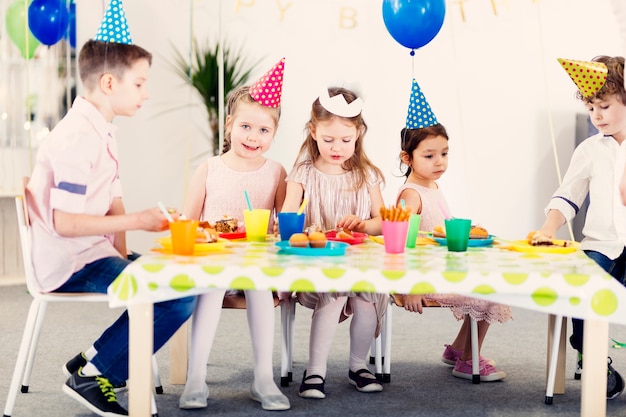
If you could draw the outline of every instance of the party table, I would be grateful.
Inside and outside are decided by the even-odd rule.
[[[108,288],[110,307],[128,306],[130,315],[129,394],[130,416],[150,416],[152,332],[152,303],[203,293],[217,287],[226,289],[319,292],[350,291],[390,293],[458,293],[554,315],[582,318],[587,320],[584,339],[585,369],[582,385],[581,416],[597,416],[606,414],[606,361],[609,322],[626,324],[626,289],[580,251],[567,254],[554,254],[512,251],[497,247],[470,248],[467,252],[448,252],[445,247],[429,245],[408,249],[404,254],[386,254],[383,245],[370,241],[349,247],[342,256],[314,256],[283,254],[273,241],[263,242],[232,241],[222,251],[210,251],[201,256],[180,256],[153,252],[144,255],[128,266]]]

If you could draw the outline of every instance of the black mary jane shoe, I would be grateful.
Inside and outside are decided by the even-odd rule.
[[[325,399],[325,388],[324,390],[325,379],[318,375],[314,375],[306,376],[306,369],[303,375],[303,379],[299,389],[299,393],[298,394],[300,397],[314,399]],[[323,383],[307,383],[307,381],[312,379],[321,379]]]
[[[382,384],[378,381],[370,371],[364,368],[354,372],[349,370],[349,380],[351,384],[355,386],[358,391],[367,393],[372,392],[381,392],[383,388]],[[370,375],[375,378],[364,377],[363,374]]]

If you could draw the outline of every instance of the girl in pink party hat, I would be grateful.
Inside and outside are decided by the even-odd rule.
[[[287,178],[287,193],[283,211],[296,211],[304,200],[309,199],[305,211],[307,223],[328,230],[338,227],[375,235],[381,234],[380,208],[384,206],[380,186],[384,179],[382,173],[366,156],[363,142],[367,127],[362,115],[363,102],[354,92],[344,88],[323,88],[321,94],[313,101],[309,120],[306,125],[307,136],[302,145],[294,166]],[[299,391],[300,397],[316,399],[325,398],[325,382],[328,357],[339,322],[351,316],[350,331],[349,381],[359,392],[380,392],[384,387],[367,368],[366,359],[372,339],[379,332],[382,318],[388,305],[387,294],[351,293],[298,293],[297,298],[302,305],[314,309],[310,331],[309,350],[309,359]]]
[[[285,61],[284,57],[252,86],[239,88],[230,93],[227,100],[226,135],[222,155],[209,158],[197,168],[191,180],[183,212],[188,218],[202,220],[214,223],[226,214],[243,220],[243,212],[247,207],[245,196],[247,192],[252,207],[277,211],[281,209],[284,200],[286,171],[280,163],[267,159],[264,155],[270,148],[278,128]],[[271,291],[245,291],[246,307],[254,358],[254,378],[250,390],[251,399],[260,402],[264,410],[285,410],[290,408],[289,400],[276,385],[273,378],[272,360],[274,341],[274,299]],[[180,409],[207,408],[208,388],[206,381],[208,360],[221,313],[225,290],[214,290],[199,296],[193,319],[187,382],[179,401]]]
[[[397,204],[403,199],[407,207],[413,208],[414,212],[421,215],[420,229],[431,232],[436,226],[444,224],[445,215],[449,212],[447,202],[436,181],[446,172],[448,164],[448,135],[444,126],[439,124],[417,82],[413,78],[410,102],[405,127],[401,132],[401,165],[406,168],[405,174],[406,180],[398,191]],[[458,378],[472,379],[472,361],[470,317],[478,321],[478,353],[491,323],[495,321],[502,323],[512,318],[511,309],[507,306],[469,297],[456,295],[434,294],[430,295],[395,295],[396,303],[402,306],[409,311],[422,313],[422,308],[430,301],[435,301],[443,307],[449,307],[457,320],[464,321],[454,341],[450,344],[446,344],[442,357],[444,363],[454,366],[452,374]],[[479,362],[480,380],[485,382],[501,380],[507,375],[495,367],[495,361],[481,357]]]

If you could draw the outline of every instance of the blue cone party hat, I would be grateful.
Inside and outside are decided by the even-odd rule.
[[[128,27],[125,12],[123,8],[121,0],[111,0],[102,21],[99,29],[95,36],[94,41],[111,42],[125,44],[132,44],[132,41]]]
[[[406,129],[417,129],[432,126],[438,124],[438,122],[416,80],[413,79],[409,106],[407,114],[406,125]]]

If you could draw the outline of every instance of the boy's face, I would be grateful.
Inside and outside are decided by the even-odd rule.
[[[605,96],[600,99],[594,99],[590,102],[585,104],[588,110],[590,118],[593,124],[603,135],[612,136],[621,143],[622,140],[626,139],[626,106],[618,98],[615,94]]]
[[[136,62],[126,71],[121,79],[114,78],[112,87],[111,102],[113,111],[115,115],[132,116],[141,108],[142,104],[149,96],[146,85],[150,66],[149,62],[145,59],[141,59]]]
[[[262,155],[269,150],[277,129],[274,119],[269,111],[261,105],[256,103],[248,103],[242,102],[237,107],[236,112],[232,115],[228,115],[226,122],[230,129],[231,139],[231,149],[241,157],[251,159],[258,157]]]

